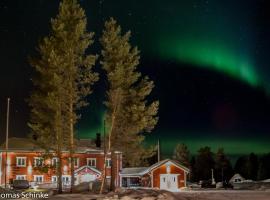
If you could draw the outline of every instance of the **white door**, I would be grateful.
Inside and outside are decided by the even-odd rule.
[[[85,175],[81,175],[80,183],[84,182],[88,182],[93,181],[96,179],[96,176],[91,174],[83,174]]]
[[[160,177],[160,189],[168,190],[173,191],[177,191],[178,189],[178,175],[176,174],[161,174]]]

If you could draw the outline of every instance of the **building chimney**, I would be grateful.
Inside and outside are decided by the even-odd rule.
[[[33,140],[36,141],[38,140],[36,139],[38,139],[36,134],[33,134],[32,137]]]
[[[101,146],[101,134],[100,133],[96,133],[96,138],[95,143],[97,148],[100,148]]]

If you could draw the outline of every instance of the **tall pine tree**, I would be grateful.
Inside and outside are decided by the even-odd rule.
[[[150,81],[148,77],[143,77],[142,75],[137,69],[139,62],[139,52],[137,47],[132,47],[129,42],[130,36],[130,32],[123,34],[121,33],[121,29],[115,20],[111,18],[109,21],[105,22],[105,29],[100,40],[102,46],[101,59],[101,64],[106,73],[109,87],[107,93],[107,99],[105,103],[107,110],[106,119],[109,125],[108,134],[109,144],[108,146],[110,151],[118,150],[123,152],[123,161],[124,166],[135,166],[141,163],[145,154],[145,150],[142,144],[144,138],[143,133],[151,131],[157,123],[158,119],[157,114],[159,105],[158,101],[151,102],[147,101],[147,97],[151,92],[154,86],[153,81]]]
[[[196,159],[195,168],[196,172],[195,172],[197,176],[198,180],[207,180],[211,179],[211,170],[214,169],[215,165],[215,160],[214,162],[213,154],[211,150],[211,148],[206,146],[199,149],[198,154]]]
[[[224,150],[223,148],[219,148],[215,156],[216,157],[215,162],[216,180],[219,181],[227,181],[227,183],[232,176],[233,174],[233,171],[231,163],[228,157],[225,155]]]
[[[173,159],[177,160],[178,161],[183,165],[186,167],[190,167],[189,156],[190,158],[190,153],[187,146],[186,145],[182,143],[183,144],[177,144],[174,151]]]
[[[76,0],[63,0],[60,4],[59,9],[59,13],[56,18],[51,21],[52,30],[50,36],[44,38],[43,42],[39,46],[39,52],[40,56],[35,59],[31,62],[37,73],[37,77],[34,82],[35,90],[31,96],[30,101],[30,105],[32,109],[31,116],[30,126],[34,134],[38,136],[38,143],[42,144],[55,144],[55,149],[59,158],[59,168],[58,172],[59,176],[59,191],[61,192],[61,168],[62,158],[61,153],[63,148],[70,149],[71,171],[72,176],[71,185],[71,189],[74,183],[74,164],[73,160],[74,144],[74,125],[78,118],[77,111],[83,106],[88,105],[84,98],[92,92],[91,88],[92,84],[98,80],[98,74],[91,71],[97,56],[87,54],[86,51],[92,43],[93,33],[87,33],[86,28],[87,22],[84,10],[79,5]],[[47,146],[47,150],[53,148]]]

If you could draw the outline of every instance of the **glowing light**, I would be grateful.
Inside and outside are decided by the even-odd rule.
[[[28,174],[31,175],[32,173],[32,165],[29,165],[27,169]]]
[[[10,166],[11,162],[11,160],[9,156],[7,158],[7,165]]]
[[[9,177],[11,170],[11,165],[10,167],[11,163],[11,160],[9,156],[7,158],[7,176]]]
[[[169,174],[171,172],[171,168],[170,164],[167,164],[166,167],[166,172]]]
[[[64,173],[67,173],[68,169],[68,166],[66,164],[63,168]]]
[[[239,52],[234,51],[227,47],[223,42],[215,41],[211,41],[197,40],[193,39],[191,40],[187,38],[183,40],[175,39],[170,38],[170,39],[161,40],[160,45],[159,52],[162,57],[168,59],[173,59],[184,63],[188,63],[194,65],[198,67],[202,67],[215,70],[226,74],[232,77],[246,82],[252,86],[258,85],[260,81],[257,73],[254,67],[249,59],[245,56],[240,55]]]
[[[51,160],[49,158],[47,161],[46,159],[46,164],[49,165],[51,164]]]
[[[232,138],[224,138],[209,136],[205,133],[196,134],[194,133],[186,132],[185,136],[181,135],[177,136],[174,132],[166,132],[166,136],[170,134],[174,136],[174,140],[170,140],[169,138],[162,138],[162,152],[166,154],[172,154],[177,143],[181,142],[186,144],[190,150],[191,154],[196,154],[199,148],[206,146],[210,146],[213,152],[217,152],[218,148],[223,147],[228,155],[237,155],[250,153],[250,149],[252,148],[252,151],[257,154],[263,154],[269,152],[270,148],[269,144],[269,138],[263,137],[255,141],[254,138],[244,138],[246,139],[236,137]],[[148,137],[147,141],[149,145],[153,145],[156,140],[154,139],[155,135],[151,135],[152,138]]]

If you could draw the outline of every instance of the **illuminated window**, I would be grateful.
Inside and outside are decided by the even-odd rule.
[[[42,175],[34,175],[34,182],[40,183],[43,182],[44,178],[44,176]]]
[[[26,180],[26,175],[16,175],[16,180]]]
[[[34,166],[37,167],[43,166],[44,162],[44,159],[41,157],[35,157],[34,160]]]
[[[74,167],[78,168],[79,166],[79,158],[75,157],[73,159],[74,163]],[[71,158],[68,158],[69,163],[69,167],[71,167]]]
[[[52,176],[52,183],[57,183],[57,176]]]
[[[52,157],[52,166],[57,166],[58,162],[58,158],[54,157],[53,159]]]
[[[87,165],[92,167],[96,167],[96,158],[87,158]]]
[[[26,167],[26,157],[16,157],[16,166],[19,167]]]
[[[112,166],[112,162],[111,159],[106,159],[106,167],[110,168]]]
[[[79,158],[74,158],[74,167],[79,167]]]
[[[62,183],[65,185],[69,185],[71,180],[71,179],[70,175],[63,175],[62,178]]]

